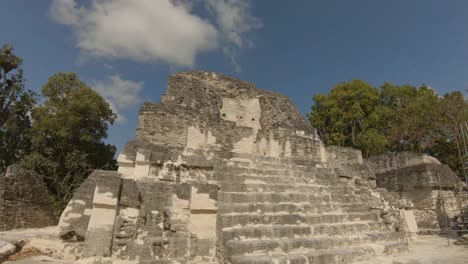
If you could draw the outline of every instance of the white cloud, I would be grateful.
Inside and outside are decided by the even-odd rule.
[[[76,0],[53,0],[50,11],[51,17],[59,23],[72,27],[75,33],[78,47],[85,52],[94,57],[123,58],[139,61],[163,61],[172,65],[193,67],[198,54],[220,48],[228,58],[236,65],[236,55],[240,49],[252,47],[254,43],[247,37],[250,33],[262,26],[261,22],[251,14],[250,0],[100,0],[91,0],[88,6],[78,5]],[[192,12],[196,6],[209,10],[213,21],[203,19]]]
[[[206,2],[209,10],[215,15],[218,27],[223,35],[224,44],[222,49],[224,54],[235,68],[236,71],[240,71],[240,65],[237,60],[239,51],[243,48],[250,48],[254,46],[254,44],[248,37],[249,33],[262,27],[263,26],[262,22],[251,14],[251,10],[250,1],[242,0],[207,0]]]
[[[111,75],[107,80],[93,81],[93,88],[106,99],[109,104],[118,117],[116,121],[118,123],[126,123],[126,117],[121,113],[124,111],[136,105],[141,102],[140,92],[143,87],[143,82],[137,82],[129,80],[124,80],[118,75]]]
[[[208,7],[215,15],[217,22],[219,28],[225,37],[227,42],[239,48],[248,47],[253,47],[253,42],[246,37],[246,34],[262,27],[262,22],[251,14],[251,7],[249,1],[241,0],[207,0],[206,2]]]
[[[51,15],[57,22],[67,25],[72,26],[76,34],[78,47],[94,56],[101,57],[129,58],[139,61],[165,61],[169,63],[184,66],[193,66],[196,55],[201,52],[216,49],[218,42],[218,34],[214,26],[196,16],[189,13],[185,5],[176,5],[168,0],[92,0],[89,7],[82,6],[78,7],[75,0],[53,0],[51,7]]]

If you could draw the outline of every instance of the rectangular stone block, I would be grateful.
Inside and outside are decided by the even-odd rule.
[[[112,246],[114,223],[117,213],[116,209],[100,208],[94,208],[88,227],[88,230],[86,234],[84,249],[84,256],[89,257],[96,256],[107,257],[111,255],[111,250]]]
[[[109,174],[107,171],[105,174],[101,174],[97,179],[93,202],[94,208],[99,207],[108,207],[117,208],[118,200],[120,192],[121,179],[118,174],[114,172],[115,173]]]
[[[94,193],[93,208],[85,239],[84,251],[84,255],[88,257],[95,256],[107,257],[111,255],[113,237],[114,225],[118,209],[118,200],[120,193],[120,189],[122,180],[117,172],[103,171],[97,171],[96,187]]]
[[[418,228],[414,214],[413,210],[409,210],[401,209],[400,212],[400,214],[404,222],[405,226],[407,230],[406,231],[413,235],[417,234],[418,230]]]
[[[137,185],[135,181],[131,179],[122,179],[122,188],[119,202],[119,206],[136,208],[140,208],[141,200],[141,195]]]
[[[137,149],[137,153],[135,162],[138,164],[149,164],[151,161],[151,150],[143,149]]]

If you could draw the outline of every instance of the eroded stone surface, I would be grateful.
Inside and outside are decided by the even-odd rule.
[[[16,252],[16,248],[13,244],[7,243],[9,242],[0,241],[0,263],[8,258],[8,257]]]
[[[366,162],[373,168],[376,173],[378,187],[387,189],[391,193],[398,197],[411,201],[414,205],[414,214],[419,228],[426,229],[433,229],[446,228],[445,224],[450,225],[450,218],[461,213],[460,204],[457,198],[458,192],[463,189],[463,183],[459,180],[454,172],[446,165],[441,164],[438,160],[433,157],[421,154],[406,152],[400,153],[390,153],[372,157]]]
[[[42,176],[32,171],[26,170],[17,165],[12,165],[7,168],[7,172],[0,175],[0,231],[4,231],[13,229],[34,228],[50,226],[58,224],[56,215],[55,217],[53,199],[49,194],[44,184]]]
[[[259,89],[251,84],[212,72],[187,72],[171,75],[168,89],[160,103],[145,103],[140,110],[135,140],[127,143],[118,158],[119,170],[115,175],[121,180],[105,185],[113,187],[104,191],[99,184],[99,177],[89,181],[87,191],[80,188],[75,198],[84,206],[78,207],[71,204],[70,211],[84,212],[92,205],[89,217],[71,218],[64,214],[69,231],[86,225],[88,232],[84,237],[85,249],[80,263],[286,263],[345,263],[406,250],[408,239],[400,210],[412,210],[398,205],[396,199],[391,203],[375,189],[375,174],[369,166],[363,163],[360,151],[337,147],[325,148],[315,132],[287,97]],[[113,233],[109,238],[109,228],[113,224]],[[112,249],[107,251],[110,240]]]
[[[59,226],[59,236],[65,239],[71,239],[75,238],[80,241],[84,240],[84,238],[88,229],[88,225],[93,207],[93,200],[95,191],[97,174],[93,172],[82,184],[77,190],[60,217]]]

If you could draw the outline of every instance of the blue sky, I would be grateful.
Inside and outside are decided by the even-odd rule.
[[[313,95],[327,92],[337,83],[354,79],[362,79],[376,86],[386,82],[417,85],[426,84],[443,93],[468,88],[468,0],[433,1],[429,0],[395,0],[391,1],[359,0],[348,1],[329,0],[325,1],[297,0],[293,1],[273,0],[246,1],[242,0],[105,0],[57,0],[53,1],[3,0],[0,9],[0,44],[9,43],[13,45],[17,54],[24,59],[24,68],[28,88],[39,92],[50,76],[57,72],[76,72],[80,78],[106,97],[120,115],[119,121],[111,127],[107,141],[121,148],[126,141],[133,139],[138,110],[143,101],[157,102],[166,89],[168,74],[183,70],[210,70],[233,76],[254,83],[259,87],[288,95],[303,114],[309,111]]]

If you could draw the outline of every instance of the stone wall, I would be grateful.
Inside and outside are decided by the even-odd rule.
[[[217,156],[232,152],[264,155],[278,157],[293,157],[318,161],[322,159],[320,140],[315,129],[311,128],[288,98],[282,95],[258,89],[252,84],[214,73],[208,72],[186,72],[170,76],[168,89],[161,103],[145,103],[140,111],[136,135],[136,141],[154,145],[161,149],[181,150],[185,148],[215,152]]]
[[[372,156],[367,160],[374,166],[374,171],[378,174],[418,165],[425,164],[440,164],[440,162],[435,158],[428,155],[418,153],[408,152],[397,152],[393,153],[389,153],[381,155]]]
[[[59,233],[62,239],[69,241],[77,239],[84,242],[83,257],[113,257],[130,261],[147,261],[157,259],[170,259],[174,261],[186,261],[187,258],[200,261],[200,263],[210,262],[214,260],[216,252],[216,230],[218,185],[205,182],[183,182],[167,177],[161,181],[149,176],[132,179],[124,178],[120,173],[95,170],[77,191],[75,196],[69,203],[61,218],[59,225]],[[168,175],[173,173],[166,170]]]
[[[44,184],[42,176],[34,172],[22,169],[19,165],[12,165],[8,167],[6,172],[0,175],[0,231],[4,231],[13,229],[34,228],[50,226],[57,224],[57,218],[54,213],[54,207],[53,200],[49,194]]]
[[[428,155],[406,152],[400,153],[392,153],[371,157],[366,163],[373,167],[377,177],[377,186],[395,194],[400,198],[406,199],[414,203],[414,213],[419,227],[423,229],[432,229],[445,228],[446,223],[450,224],[450,217],[461,214],[460,205],[457,196],[463,185],[454,172],[446,165],[441,164],[438,160]]]
[[[327,146],[326,149],[326,160],[337,164],[363,164],[362,152],[360,150],[351,148],[343,147],[331,146]]]

